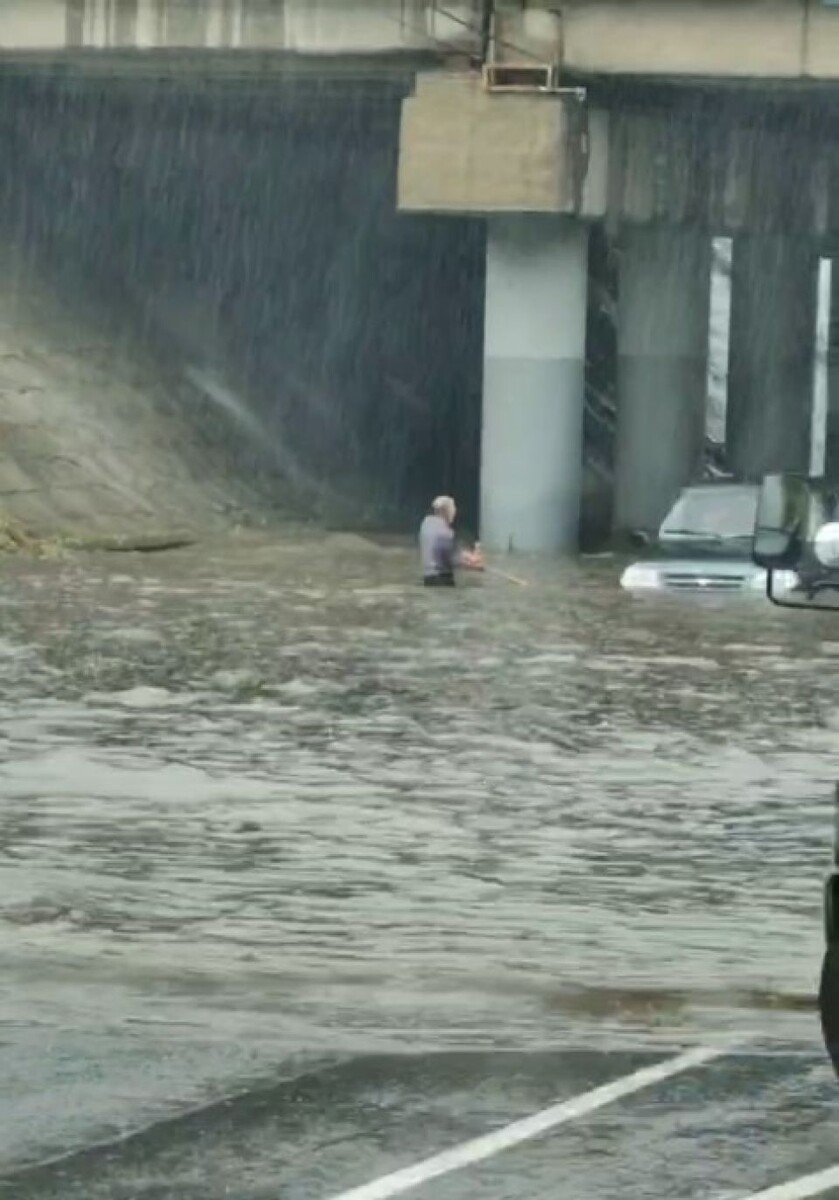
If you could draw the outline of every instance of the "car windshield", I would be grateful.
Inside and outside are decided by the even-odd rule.
[[[661,526],[659,535],[662,540],[681,539],[720,541],[751,539],[753,535],[757,503],[757,489],[753,487],[734,488],[698,488],[684,490]]]

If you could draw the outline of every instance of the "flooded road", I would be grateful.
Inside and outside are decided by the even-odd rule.
[[[493,576],[451,594],[417,588],[412,555],[345,536],[275,544],[253,536],[175,554],[4,562],[0,601],[0,1041],[0,1195],[35,1198],[322,1198],[724,1031],[753,1036],[752,1049],[612,1109],[545,1141],[416,1193],[448,1197],[731,1196],[839,1159],[830,1119],[833,1091],[811,1006],[821,950],[821,881],[829,861],[832,785],[839,772],[839,621],[835,616],[774,611],[761,600],[634,599],[618,591],[619,563],[605,558],[557,568],[516,562],[524,587]],[[32,1164],[99,1145],[62,1163],[32,1170]]]

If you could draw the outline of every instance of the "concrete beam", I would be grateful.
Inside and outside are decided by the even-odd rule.
[[[418,74],[415,95],[404,102],[400,146],[398,204],[405,211],[452,213],[541,212],[596,218],[606,216],[613,226],[692,227],[714,236],[733,236],[743,231],[786,234],[823,242],[839,228],[839,193],[839,154],[816,105],[797,121],[779,120],[774,108],[760,121],[761,112],[748,99],[722,106],[679,105],[677,92],[669,108],[599,110],[561,94],[503,94],[487,92],[477,74],[440,71]]]
[[[600,217],[606,212],[608,142],[606,114],[591,114],[584,100],[552,94],[523,94],[501,95],[488,93],[478,75],[437,72],[418,76],[416,95],[403,104],[400,149],[398,203],[401,210],[461,213],[532,212]]]
[[[499,4],[497,54],[503,60],[558,62],[568,71],[582,74],[741,79],[839,80],[839,8],[828,8],[812,0],[564,0],[561,6],[552,0],[512,0]],[[119,9],[108,0],[5,0],[0,11],[0,51],[60,50],[76,44],[77,13],[82,12],[83,46],[105,48],[133,43],[137,48],[217,47],[217,35],[196,38],[195,30],[208,16],[209,26],[217,28],[216,9],[235,12],[236,35],[221,43],[232,48],[282,49],[307,54],[349,54],[434,49],[461,54],[477,51],[479,19],[471,0],[411,0],[286,0],[282,5],[263,0],[212,0],[199,8],[193,0],[153,0],[158,19],[150,42],[148,18],[141,13],[151,0],[137,0],[137,22],[110,19]],[[133,25],[136,29],[133,42],[115,32]]]
[[[835,145],[815,108],[795,122],[772,120],[777,112],[768,113],[761,125],[752,104],[732,102],[727,108],[700,110],[674,103],[669,110],[619,110],[610,115],[608,211],[612,224],[679,226],[703,228],[713,236],[733,236],[743,231],[783,233],[809,239],[824,239],[839,226],[839,205],[830,203],[831,192],[836,194]]]
[[[801,0],[572,0],[563,5],[564,65],[574,71],[615,74],[796,78],[808,73],[803,48],[805,3]],[[823,32],[836,38],[833,74],[839,73],[839,13]]]
[[[802,36],[803,44],[804,74],[815,79],[836,79],[839,75],[839,7],[828,8],[810,4]]]
[[[430,43],[424,15],[418,5],[395,3],[390,0],[285,0],[285,49],[305,53],[363,53],[398,50],[412,50]],[[268,21],[270,15],[267,11],[264,20]]]

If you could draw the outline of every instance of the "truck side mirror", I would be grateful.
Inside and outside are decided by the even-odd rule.
[[[795,568],[800,558],[802,533],[809,507],[809,496],[806,479],[797,476],[776,474],[765,476],[758,493],[753,548],[753,557],[756,564],[770,570]]]
[[[767,596],[775,603],[784,607],[839,609],[839,487],[826,480],[790,474],[773,474],[765,477],[759,490],[753,544],[753,560],[767,571]]]

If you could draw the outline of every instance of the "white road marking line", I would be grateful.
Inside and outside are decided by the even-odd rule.
[[[710,1062],[729,1052],[733,1044],[729,1043],[719,1045],[698,1047],[666,1060],[644,1068],[568,1100],[559,1102],[533,1115],[461,1144],[413,1165],[335,1196],[331,1200],[384,1200],[403,1193],[440,1176],[476,1163],[526,1141],[537,1137],[558,1126],[585,1115],[652,1085]]]
[[[784,1184],[776,1185],[765,1190],[753,1193],[742,1200],[806,1200],[810,1197],[822,1195],[832,1188],[839,1189],[839,1165],[796,1179]]]

